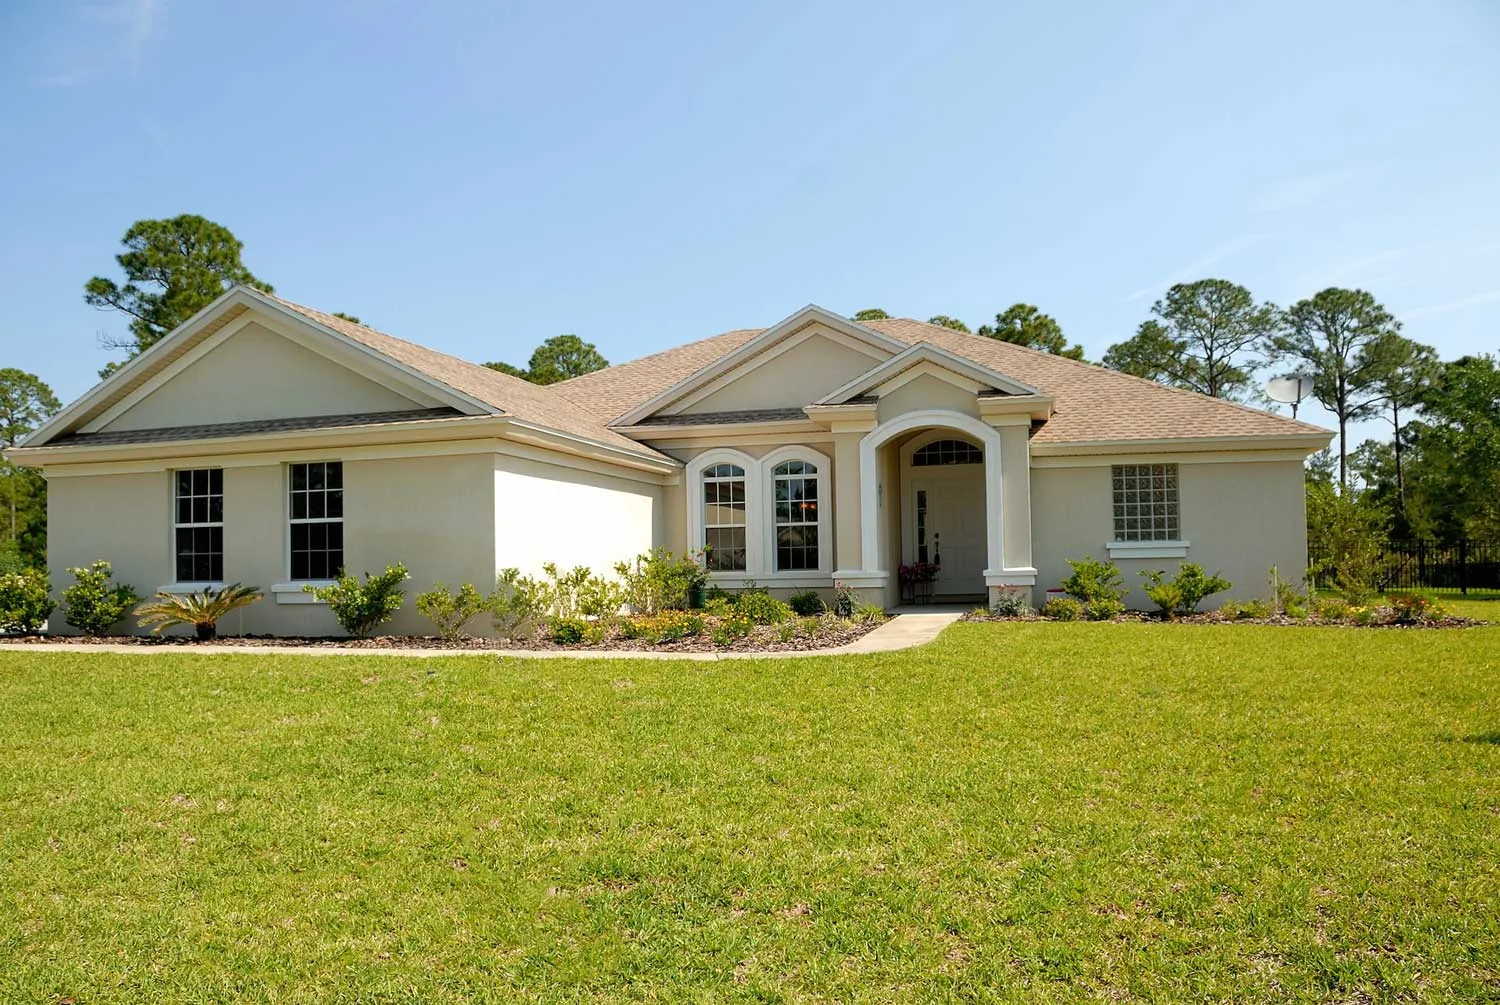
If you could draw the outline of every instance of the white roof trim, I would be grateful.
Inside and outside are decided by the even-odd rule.
[[[336,341],[383,366],[397,370],[410,380],[429,389],[438,397],[471,414],[480,415],[502,414],[502,410],[483,402],[330,328],[254,289],[236,285],[190,318],[63,409],[18,444],[24,447],[41,446],[108,401],[141,373],[192,340],[210,323],[234,306],[269,311],[277,318]]]
[[[895,355],[908,348],[905,343],[814,304],[809,304],[746,342],[734,351],[682,379],[612,422],[610,426],[627,426],[640,422],[669,404],[735,368],[777,342],[812,323],[820,323],[840,333]]]
[[[813,405],[839,405],[864,395],[921,362],[931,362],[957,375],[1011,395],[1042,395],[1039,390],[925,341],[912,344],[896,355],[817,400]]]

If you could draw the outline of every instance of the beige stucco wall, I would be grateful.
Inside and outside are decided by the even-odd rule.
[[[662,485],[513,456],[498,455],[493,465],[495,538],[493,551],[497,568],[515,567],[528,574],[540,574],[542,563],[553,562],[562,570],[581,565],[611,576],[613,565],[665,544],[668,536]]]
[[[825,336],[815,335],[781,352],[759,366],[733,375],[729,383],[703,398],[693,402],[675,405],[668,411],[674,414],[754,409],[801,407],[812,402],[877,365],[879,361],[867,354],[840,344]]]
[[[1235,585],[1230,592],[1210,598],[1206,605],[1267,595],[1267,573],[1274,564],[1284,574],[1300,580],[1306,563],[1303,469],[1299,461],[1195,463],[1183,458],[1179,463],[1182,537],[1192,543],[1186,558],[1116,560],[1131,591],[1126,602],[1133,608],[1148,609],[1152,606],[1140,589],[1140,571],[1157,568],[1173,574],[1181,561],[1197,562],[1210,572],[1218,570]],[[1033,559],[1038,570],[1037,601],[1045,589],[1058,587],[1070,571],[1066,560],[1090,555],[1102,559],[1109,557],[1106,544],[1113,536],[1110,465],[1032,468]]]
[[[103,560],[111,562],[116,581],[133,585],[145,596],[169,581],[173,561],[170,510],[171,488],[166,471],[145,473],[51,478],[48,484],[48,560],[55,601],[73,579],[65,570]],[[60,606],[48,623],[54,632],[70,632]]]
[[[975,393],[929,374],[923,374],[880,396],[877,408],[878,421],[884,422],[910,412],[937,409],[956,412],[973,417],[979,416]]]
[[[318,415],[334,415],[409,409],[425,406],[281,336],[257,323],[240,329],[103,428],[110,430],[129,430]]]

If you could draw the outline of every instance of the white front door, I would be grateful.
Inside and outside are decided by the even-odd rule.
[[[912,468],[910,481],[909,561],[928,562],[939,567],[932,591],[935,597],[982,596],[986,591],[984,576],[987,555],[984,470],[981,464]]]

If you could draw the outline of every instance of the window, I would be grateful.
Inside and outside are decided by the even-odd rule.
[[[702,471],[704,546],[707,551],[707,567],[713,571],[744,571],[747,567],[747,501],[745,469],[730,463],[718,463]]]
[[[983,463],[983,452],[980,448],[962,440],[952,439],[936,440],[925,445],[914,452],[912,459],[912,466],[932,466]]]
[[[1116,541],[1174,541],[1180,539],[1180,520],[1178,482],[1178,466],[1174,464],[1149,464],[1145,465],[1117,465],[1112,468],[1114,530]]]
[[[175,580],[180,583],[203,583],[220,582],[223,578],[223,504],[222,469],[193,469],[176,471],[174,531],[176,564]]]
[[[331,579],[337,577],[344,567],[342,462],[315,462],[289,465],[290,573],[294,581]]]
[[[819,566],[818,519],[818,486],[816,465],[802,460],[789,460],[773,467],[774,498],[775,571],[816,570]]]

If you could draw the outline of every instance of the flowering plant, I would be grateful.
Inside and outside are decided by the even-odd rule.
[[[916,562],[909,564],[902,564],[898,570],[898,578],[905,583],[926,583],[934,581],[938,573],[938,567],[932,563],[924,562]]]

